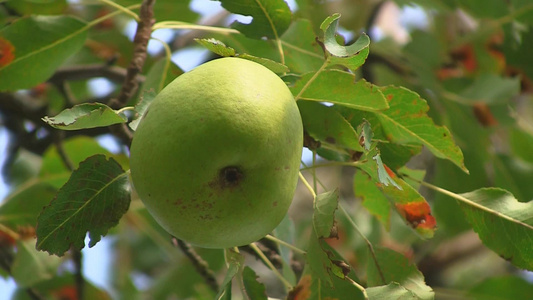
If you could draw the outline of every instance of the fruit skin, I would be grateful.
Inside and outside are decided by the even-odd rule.
[[[180,76],[161,91],[151,104],[136,130],[131,148],[130,163],[132,180],[139,195],[148,210],[163,228],[176,237],[197,246],[209,248],[225,248],[244,245],[256,241],[272,231],[283,219],[291,203],[297,183],[303,142],[303,126],[296,103],[290,91],[280,78],[261,64],[238,58],[222,58],[204,64]]]

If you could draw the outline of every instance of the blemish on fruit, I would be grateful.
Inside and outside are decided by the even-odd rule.
[[[9,64],[14,60],[15,56],[14,51],[15,49],[11,42],[5,39],[0,37],[0,68]]]
[[[388,94],[387,96],[387,100],[390,101],[393,99],[393,95],[392,94]]]
[[[223,190],[228,189],[232,189],[239,186],[241,182],[242,182],[244,178],[244,174],[240,167],[236,166],[228,166],[219,170],[218,174],[213,180],[208,183],[209,188],[213,189],[215,192],[217,194]]]
[[[275,203],[274,201],[272,206],[275,207],[279,204],[278,203],[276,200]]]

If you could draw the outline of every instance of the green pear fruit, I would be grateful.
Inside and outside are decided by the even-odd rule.
[[[303,125],[296,103],[288,87],[277,75],[258,63],[238,58],[220,58],[204,64],[180,76],[163,89],[153,101],[137,127],[131,147],[130,163],[132,180],[136,190],[146,207],[159,224],[171,234],[193,245],[208,248],[225,248],[249,244],[269,234],[284,218],[292,201],[297,183],[303,143]]]

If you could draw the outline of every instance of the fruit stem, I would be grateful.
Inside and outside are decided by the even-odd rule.
[[[316,193],[308,182],[305,178],[301,172],[299,172],[299,177],[302,181],[302,182],[307,188],[312,195],[314,199],[315,197],[316,199]]]
[[[271,235],[266,235],[265,238],[270,240],[281,245],[285,246],[290,249],[300,254],[306,254],[306,251],[303,250],[298,248],[293,245],[286,242]]]
[[[258,247],[255,243],[248,244],[257,254],[272,271],[280,280],[285,286],[288,290],[292,290],[293,287],[283,276],[275,267],[272,263]]]

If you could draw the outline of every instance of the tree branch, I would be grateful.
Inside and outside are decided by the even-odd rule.
[[[194,250],[190,245],[179,239],[173,237],[172,240],[173,245],[181,249],[183,253],[187,256],[201,276],[204,278],[208,286],[216,293],[220,289],[216,281],[215,276],[212,270],[210,270],[208,265]]]
[[[153,16],[153,6],[156,0],[144,0],[141,5],[139,16],[140,19],[137,25],[136,33],[133,41],[134,45],[133,56],[127,69],[126,77],[119,94],[115,100],[110,103],[110,106],[116,109],[123,107],[130,100],[137,89],[138,85],[137,81],[135,79],[137,75],[141,72],[147,56],[147,45],[150,38],[154,21]]]
[[[153,6],[156,0],[144,0],[141,5],[139,16],[140,19],[137,26],[137,30],[133,41],[134,45],[133,57],[128,67],[125,79],[118,96],[110,101],[109,106],[115,109],[119,109],[125,106],[137,90],[138,86],[138,82],[136,80],[137,75],[141,72],[147,56],[147,45],[150,38],[154,21],[153,16]],[[117,124],[109,127],[111,132],[121,140],[125,144],[130,148],[133,137],[133,134],[125,124]]]
[[[104,77],[115,83],[122,83],[126,80],[127,74],[127,70],[123,68],[115,66],[110,66],[107,64],[94,64],[90,65],[78,65],[59,68],[47,81],[54,83],[72,80],[83,80],[98,77]],[[138,83],[142,83],[145,79],[144,75],[138,74],[133,79]]]

